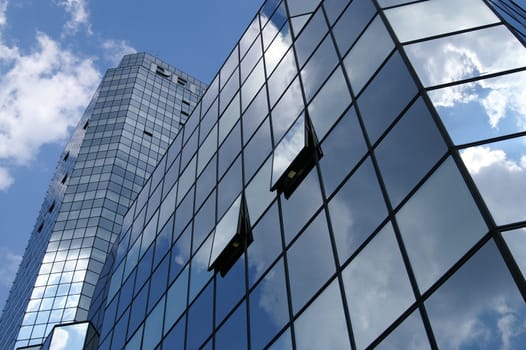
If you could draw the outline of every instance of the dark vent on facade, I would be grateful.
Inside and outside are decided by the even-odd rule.
[[[189,107],[190,103],[188,101],[184,100],[182,100],[182,103],[188,105]]]
[[[53,202],[48,209],[48,213],[50,213],[54,210],[55,206],[55,202]]]
[[[87,129],[89,125],[89,121],[86,121],[86,122],[83,127],[83,130],[86,130]]]
[[[156,73],[164,77],[170,77],[171,75],[171,73],[167,70],[164,68],[160,66],[157,66],[156,69]]]
[[[69,157],[70,152],[68,151],[64,156],[63,161],[67,161],[67,160]]]
[[[67,182],[68,175],[66,174],[63,178],[61,182],[63,184],[65,184],[66,180]]]
[[[187,80],[181,77],[178,77],[177,79],[177,83],[179,83],[181,85],[185,86],[187,84]]]
[[[144,134],[151,137],[153,136],[152,132],[145,130],[144,129]]]
[[[45,223],[41,223],[38,228],[37,231],[39,233],[42,231],[44,224]]]
[[[185,111],[181,110],[181,114],[186,115],[184,116],[189,116],[189,114]]]

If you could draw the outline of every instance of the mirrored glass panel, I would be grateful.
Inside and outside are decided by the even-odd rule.
[[[276,29],[270,21],[267,27],[272,28],[274,32],[278,33],[278,34],[270,46],[269,46],[264,55],[267,75],[268,76],[271,74],[281,60],[283,56],[287,51],[291,45],[292,41],[290,31],[287,23],[279,32],[277,28]]]
[[[305,118],[301,115],[294,123],[290,129],[276,147],[273,154],[272,181],[270,186],[274,187],[280,178],[306,145],[305,134]]]
[[[309,115],[318,138],[322,139],[342,114],[351,102],[351,95],[348,89],[342,70],[339,66],[308,106]]]
[[[302,67],[315,48],[320,42],[328,29],[323,13],[320,8],[312,17],[303,30],[297,39],[294,44],[296,56],[298,61],[299,66]]]
[[[508,246],[517,264],[522,272],[523,275],[526,279],[526,228],[519,229],[503,232],[502,235]]]
[[[415,83],[399,53],[395,52],[389,59],[372,81],[359,97],[357,102],[371,143],[375,144],[380,136],[384,133],[387,128],[411,101],[414,98],[418,91]]]
[[[393,350],[397,349],[418,350],[431,349],[427,337],[419,310],[416,310],[407,318],[382,341],[375,349],[380,350]]]
[[[487,232],[487,228],[453,160],[449,158],[409,200],[396,215],[401,233],[421,292],[424,292],[440,277],[468,250]]]
[[[439,348],[450,349],[473,349],[522,349],[526,344],[526,332],[522,331],[524,325],[526,321],[526,306],[494,242],[490,241],[483,247],[442,286],[425,303],[431,325]]]
[[[319,4],[320,0],[287,0],[288,5],[290,13],[290,16],[295,16],[314,11],[314,10],[318,4]]]
[[[282,259],[280,259],[264,277],[252,291],[250,295],[250,315],[251,337],[251,344],[254,349],[263,349],[268,342],[273,338],[278,331],[282,329],[289,319],[287,296],[284,267]]]
[[[55,349],[59,350],[64,349],[83,349],[87,334],[89,323],[85,322],[81,323],[64,326],[56,327],[53,332],[49,349]]]
[[[356,171],[351,177],[335,195],[329,203],[329,208],[337,249],[342,263],[363,243],[366,238],[370,236],[373,232],[387,216],[387,209],[372,164],[369,157]]]
[[[366,26],[376,13],[375,7],[372,1],[368,0],[353,0],[333,27],[333,33],[334,35],[341,54],[344,55],[362,32]],[[334,0],[331,2],[342,4],[343,2],[338,0]],[[327,0],[324,3],[327,8]]]
[[[485,75],[511,69],[523,67],[526,63],[526,49],[505,26],[498,26],[422,42],[405,46],[406,51],[423,85],[427,87]]]
[[[226,247],[234,237],[237,233],[238,222],[241,204],[241,194],[238,197],[227,211],[223,217],[218,223],[215,230],[210,259],[209,265],[209,269],[213,268],[214,263],[221,253]]]
[[[451,86],[428,92],[431,100],[455,144],[462,144],[519,132],[526,131],[526,110],[523,102],[526,95],[526,72],[520,72],[492,78],[479,80],[469,83]]]
[[[523,192],[526,187],[526,136],[469,148],[460,151],[461,156],[492,215],[498,225],[506,224],[526,220],[526,197]]]
[[[375,149],[377,160],[392,204],[395,208],[400,202],[416,184],[447,151],[447,147],[422,99],[418,99]]]
[[[272,157],[269,157],[263,166],[258,171],[247,186],[245,191],[246,191],[247,204],[250,217],[253,222],[256,222],[264,211],[276,196],[276,193],[269,190],[269,185],[271,180],[272,164]]]
[[[352,324],[357,348],[362,349],[368,345],[378,336],[404,311],[413,303],[414,297],[395,236],[391,225],[389,222],[358,255],[343,272],[343,277],[349,309]]]
[[[495,14],[484,4],[482,0],[464,0],[460,2],[456,0],[432,0],[386,10],[385,13],[393,28],[399,40],[404,42],[471,28],[499,22]]]
[[[392,50],[394,45],[388,32],[379,16],[377,16],[356,43],[344,60],[344,64],[350,80],[353,91],[357,94],[361,91],[365,84]]]
[[[321,287],[335,272],[335,264],[330,241],[325,212],[321,211],[292,245],[287,252],[287,258],[292,304],[294,313],[298,312],[304,305]]]
[[[278,142],[296,119],[304,107],[300,85],[298,79],[295,79],[273,109],[271,113],[272,126],[274,137],[274,142]]]
[[[296,342],[297,349],[313,350],[320,349],[339,349],[343,350],[351,348],[345,318],[343,312],[343,306],[337,278],[313,301],[313,302],[299,317],[295,322]]]

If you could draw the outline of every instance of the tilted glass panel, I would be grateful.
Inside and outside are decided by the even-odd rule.
[[[409,280],[402,259],[392,226],[389,222],[358,255],[343,272],[343,278],[347,294],[347,300],[357,348],[363,349],[381,333],[404,311],[411,305],[414,299]]]
[[[505,26],[498,26],[422,42],[405,46],[406,51],[423,85],[427,87],[461,80],[521,67],[526,66],[526,49]]]
[[[83,349],[87,334],[89,325],[88,321],[83,323],[73,324],[65,326],[61,326],[54,328],[49,348],[50,350]]]
[[[520,137],[498,142],[477,146],[461,150],[461,156],[492,215],[498,225],[507,224],[526,220],[526,197],[523,192],[526,187],[526,137]]]
[[[276,147],[273,153],[273,157],[272,178],[271,187],[274,187],[287,169],[306,145],[305,130],[305,121],[303,116],[300,116],[295,122]]]
[[[295,322],[296,340],[297,349],[307,350],[326,349],[337,349],[341,350],[350,349],[350,342],[343,310],[342,298],[340,293],[337,279],[335,279],[313,302],[299,317]]]
[[[215,261],[230,242],[237,232],[236,232],[238,225],[239,214],[241,205],[241,194],[238,197],[227,211],[223,217],[218,223],[216,227],[213,240],[211,253],[208,267],[211,268]]]
[[[459,349],[463,348],[490,349],[522,349],[526,344],[526,332],[522,331],[524,325],[526,321],[526,306],[494,242],[490,240],[427,300],[425,304],[431,325],[439,348]]]
[[[450,136],[455,144],[462,144],[519,132],[526,131],[526,110],[524,106],[524,96],[526,96],[526,72],[518,72],[493,78],[483,79],[468,83],[451,86],[437,90],[433,90],[428,93]]]
[[[400,41],[404,42],[471,28],[499,22],[497,16],[484,4],[482,0],[431,0],[386,10],[385,13],[397,36]]]
[[[392,50],[395,46],[379,15],[377,16],[369,26],[344,59],[344,64],[350,79],[352,89],[357,94],[361,91],[365,84]]]
[[[454,162],[449,158],[408,201],[396,215],[402,236],[421,292],[425,292],[441,276],[468,250],[488,231],[487,227]]]

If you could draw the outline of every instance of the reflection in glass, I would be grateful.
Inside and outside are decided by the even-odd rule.
[[[526,110],[524,106],[524,96],[526,96],[526,71],[490,78],[430,91],[429,95],[446,128],[455,144],[462,144],[524,131],[526,130]]]
[[[267,76],[271,74],[291,45],[292,41],[290,32],[288,24],[285,24],[282,29],[278,32],[278,29],[274,27],[272,23],[268,23],[267,28],[271,28],[271,29],[278,34],[272,43],[265,52],[264,56],[266,68]]]
[[[324,156],[319,163],[321,168],[323,181],[327,195],[330,196],[335,189],[349,172],[365,154],[367,150],[361,129],[354,108],[350,108],[340,120],[323,141],[321,145],[324,152]]]
[[[301,75],[306,98],[309,102],[313,96],[325,81],[333,69],[336,65],[338,60],[334,46],[332,42],[331,36],[327,36],[316,50],[302,70]]]
[[[526,197],[523,192],[526,187],[526,136],[469,148],[461,150],[461,156],[492,215],[498,225],[507,224],[526,220]]]
[[[402,59],[399,53],[395,52],[389,59],[358,99],[358,105],[369,137],[372,144],[375,144],[380,136],[384,133],[387,128],[409,103],[414,97],[418,91],[413,79]]]
[[[312,17],[297,39],[294,44],[296,56],[300,69],[312,53],[323,37],[328,29],[321,7]],[[299,0],[303,2],[304,0]]]
[[[393,206],[396,207],[407,194],[417,183],[447,151],[447,147],[422,99],[418,99],[376,148],[375,152],[382,175]]]
[[[247,186],[245,192],[246,192],[247,204],[251,220],[255,223],[267,207],[276,196],[275,192],[269,191],[269,185],[271,178],[272,157],[269,157],[264,165],[259,170]]]
[[[351,96],[349,91],[341,68],[339,66],[311,102],[308,107],[309,114],[317,136],[322,139],[351,102]]]
[[[430,347],[422,321],[422,319],[418,310],[416,310],[408,317],[374,349],[379,350],[394,350],[398,349],[417,350],[430,349]]]
[[[521,67],[526,65],[526,49],[512,34],[505,26],[498,26],[408,45],[404,48],[424,86],[432,86],[461,80]]]
[[[526,344],[526,333],[523,328],[526,323],[526,306],[502,258],[493,241],[490,241],[484,246],[441,287],[427,300],[425,304],[437,343],[440,349],[522,349]]]
[[[484,4],[482,0],[463,0],[459,2],[458,0],[432,0],[386,10],[385,13],[393,28],[399,40],[404,42],[442,34],[495,23],[499,21],[493,12]]]
[[[253,349],[262,349],[272,338],[289,320],[285,276],[283,264],[282,260],[279,260],[252,291],[250,297],[250,315],[251,337],[251,344]]]
[[[334,26],[333,31],[336,41],[336,42],[343,56],[355,41],[372,18],[376,13],[376,9],[372,1],[368,0],[353,0]],[[332,3],[343,4],[345,3],[338,0],[333,0]],[[325,0],[324,5],[326,9],[329,1]]]
[[[414,299],[410,284],[394,234],[391,224],[387,224],[360,253],[343,272],[343,278],[347,294],[346,293],[357,348],[362,349],[368,345],[378,336],[404,311],[410,306]]]
[[[502,234],[517,264],[522,272],[523,275],[526,279],[526,228],[523,228],[514,230],[501,233]]]
[[[247,335],[246,306],[243,302],[215,334],[215,343],[216,349],[243,350],[248,349]]]
[[[349,76],[350,82],[354,92],[358,94],[372,75],[388,55],[395,46],[379,15],[377,16],[356,43],[344,60],[344,64]]]
[[[292,305],[294,313],[298,312],[303,306],[321,287],[332,275],[335,271],[335,267],[326,219],[324,211],[321,211],[313,221],[290,247],[287,253],[288,268],[291,292]]]
[[[421,291],[424,292],[441,276],[468,250],[487,232],[487,228],[457,168],[452,160],[448,159],[410,199],[397,214],[397,219],[414,272]]]
[[[353,253],[387,216],[387,209],[370,159],[367,159],[329,202],[330,215],[339,256],[342,263]]]
[[[308,350],[331,349],[350,349],[350,343],[345,318],[343,312],[343,306],[340,292],[338,286],[338,281],[336,278],[300,316],[295,322],[296,340],[297,349]]]
[[[299,82],[299,79],[296,78],[285,92],[271,112],[272,128],[275,142],[281,139],[284,133],[285,133],[300,114],[304,107],[301,90]]]
[[[318,4],[319,4],[320,0],[287,0],[288,6],[289,6],[290,16],[295,16],[314,11],[314,10]]]
[[[308,20],[311,16],[311,14],[304,14],[306,15],[302,15],[290,18],[292,28],[294,35],[296,37],[303,28]]]

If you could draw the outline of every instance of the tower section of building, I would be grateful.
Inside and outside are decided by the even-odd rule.
[[[0,321],[0,347],[6,349],[42,344],[55,325],[86,320],[92,294],[107,253],[121,230],[123,216],[170,143],[186,120],[205,88],[204,84],[148,54],[139,53],[125,56],[117,68],[108,70],[74,132],[61,157],[27,247]]]
[[[526,122],[525,97],[526,48],[484,0],[440,0],[420,1],[386,0],[320,1],[265,1],[124,218],[123,230],[104,269],[92,317],[100,335],[99,349],[327,349],[524,348],[526,341],[525,271],[526,207]]]

